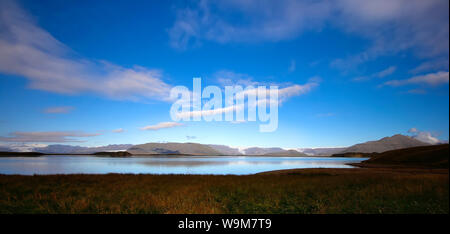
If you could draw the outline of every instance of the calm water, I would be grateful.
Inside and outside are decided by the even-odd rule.
[[[73,156],[55,155],[32,158],[33,157],[14,157],[0,158],[0,174],[20,174],[24,175],[43,174],[72,174],[76,173],[93,174],[116,173],[133,173],[137,174],[141,173],[160,174],[234,174],[239,175],[256,173],[265,171],[298,168],[352,168],[345,163],[356,163],[367,159],[363,158],[290,157],[265,157],[223,156],[163,156],[118,158],[87,156]]]

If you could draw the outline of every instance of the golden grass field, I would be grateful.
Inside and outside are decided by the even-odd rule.
[[[399,169],[377,168],[361,168],[359,169],[314,169],[292,170],[243,176],[183,175],[134,175],[126,174],[86,175],[13,176],[0,175],[0,213],[166,213],[298,213],[302,214],[316,213],[320,214],[331,213],[449,213],[449,184],[448,169]]]

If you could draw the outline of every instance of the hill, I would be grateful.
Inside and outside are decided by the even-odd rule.
[[[241,150],[243,151],[245,155],[266,155],[271,153],[275,153],[283,151],[283,149],[278,147],[265,148],[257,147],[251,147]]]
[[[225,145],[222,145],[210,144],[206,146],[208,146],[219,152],[224,155],[242,155],[239,149],[230,147]]]
[[[375,141],[370,141],[354,145],[347,148],[339,153],[348,153],[352,152],[357,153],[371,153],[375,152],[380,153],[392,150],[407,148],[421,146],[426,146],[431,144],[420,141],[408,136],[400,135],[402,134],[398,134],[390,137],[385,137],[379,140]]]
[[[297,148],[296,150],[302,153],[304,153],[310,156],[327,156],[332,155],[336,153],[339,153],[346,149],[346,147],[331,147],[327,148]]]
[[[132,154],[137,155],[142,154],[140,155],[149,154],[154,155],[169,154],[192,155],[223,155],[223,154],[209,146],[196,143],[149,143],[145,144],[136,145],[128,149],[127,151]]]
[[[409,166],[414,166],[432,168],[449,168],[449,144],[441,144],[443,145],[438,145],[415,147],[404,149],[395,150],[389,151],[379,154],[374,154],[371,158],[367,160],[362,162],[361,165],[386,165]]]
[[[282,150],[284,151],[280,151],[271,153],[264,154],[267,156],[277,156],[294,157],[307,157],[308,155],[297,151],[295,150]]]

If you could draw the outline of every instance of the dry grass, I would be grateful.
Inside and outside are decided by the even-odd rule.
[[[10,176],[0,175],[0,213],[449,213],[449,190],[448,171],[437,173],[422,171],[397,172],[372,169],[339,170],[335,169],[316,169],[312,170],[291,171],[285,173],[243,176],[177,175],[123,175],[119,174],[95,175]]]

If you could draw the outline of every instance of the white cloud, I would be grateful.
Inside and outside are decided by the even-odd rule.
[[[303,95],[309,92],[319,85],[320,77],[314,77],[309,79],[309,81],[303,85],[294,84],[283,88],[278,88],[278,103],[280,104],[292,97],[297,96]],[[233,112],[239,112],[245,110],[246,106],[246,103],[242,104],[231,104],[224,107],[206,110],[187,111],[183,112],[179,112],[175,115],[180,119],[206,116],[211,116],[223,114]],[[258,97],[258,89],[259,88],[255,87],[250,89],[246,89],[239,93],[236,93],[235,96],[243,95],[248,97],[253,96]],[[254,104],[258,105],[260,103],[268,103],[272,100],[269,100],[270,96],[270,89],[266,89],[266,99],[259,100]],[[252,85],[260,85],[263,83],[251,81]],[[234,98],[230,100],[225,100],[226,103],[229,103],[234,100]],[[242,82],[238,79],[233,82],[240,83]],[[273,85],[278,86],[273,84],[267,84],[268,86]],[[233,85],[232,81],[229,85]],[[236,72],[231,74],[237,74]],[[247,75],[244,76],[247,77]]]
[[[232,105],[230,106],[222,107],[209,110],[202,110],[194,111],[180,112],[176,114],[177,118],[183,119],[184,118],[190,118],[206,116],[210,116],[227,113],[234,112],[236,112],[244,110],[245,106],[246,105]]]
[[[441,143],[443,142],[434,136],[429,132],[425,131],[421,131],[416,128],[412,128],[408,130],[408,133],[411,133],[413,138],[420,141],[431,144],[436,144]]]
[[[44,113],[53,114],[65,114],[70,112],[74,110],[75,108],[71,106],[59,106],[57,107],[50,107],[45,109],[44,112]]]
[[[307,93],[311,91],[316,87],[319,85],[319,78],[313,78],[307,83],[303,85],[299,85],[297,84],[283,88],[279,89],[278,94],[280,102],[283,102],[289,98],[295,96],[299,96]]]
[[[9,142],[84,142],[77,138],[82,138],[95,136],[102,135],[99,133],[87,133],[79,131],[64,131],[42,132],[22,132],[16,131],[18,132],[13,132],[9,134],[11,136],[5,137],[0,137],[0,141]]]
[[[114,99],[127,100],[153,99],[167,101],[171,86],[162,81],[162,72],[154,69],[148,69],[137,66],[130,68],[126,68],[114,65],[104,61],[90,60],[79,56],[69,48],[39,26],[21,9],[15,3],[7,1],[0,1],[0,72],[24,77],[29,80],[29,88],[64,94],[92,93]]]
[[[157,130],[167,128],[171,128],[184,125],[184,124],[176,122],[162,122],[155,125],[151,125],[147,126],[141,128],[141,130]]]
[[[435,137],[432,136],[431,133],[427,132],[420,132],[415,136],[412,137],[423,142],[429,143],[431,144],[435,144],[440,143],[440,140]]]
[[[408,79],[400,80],[391,80],[384,83],[384,85],[393,86],[399,86],[415,84],[423,84],[433,86],[435,86],[448,83],[449,81],[449,72],[442,71],[438,71],[440,72],[426,74],[424,75],[415,76]]]
[[[126,131],[122,128],[120,128],[112,130],[113,133],[122,133]]]

